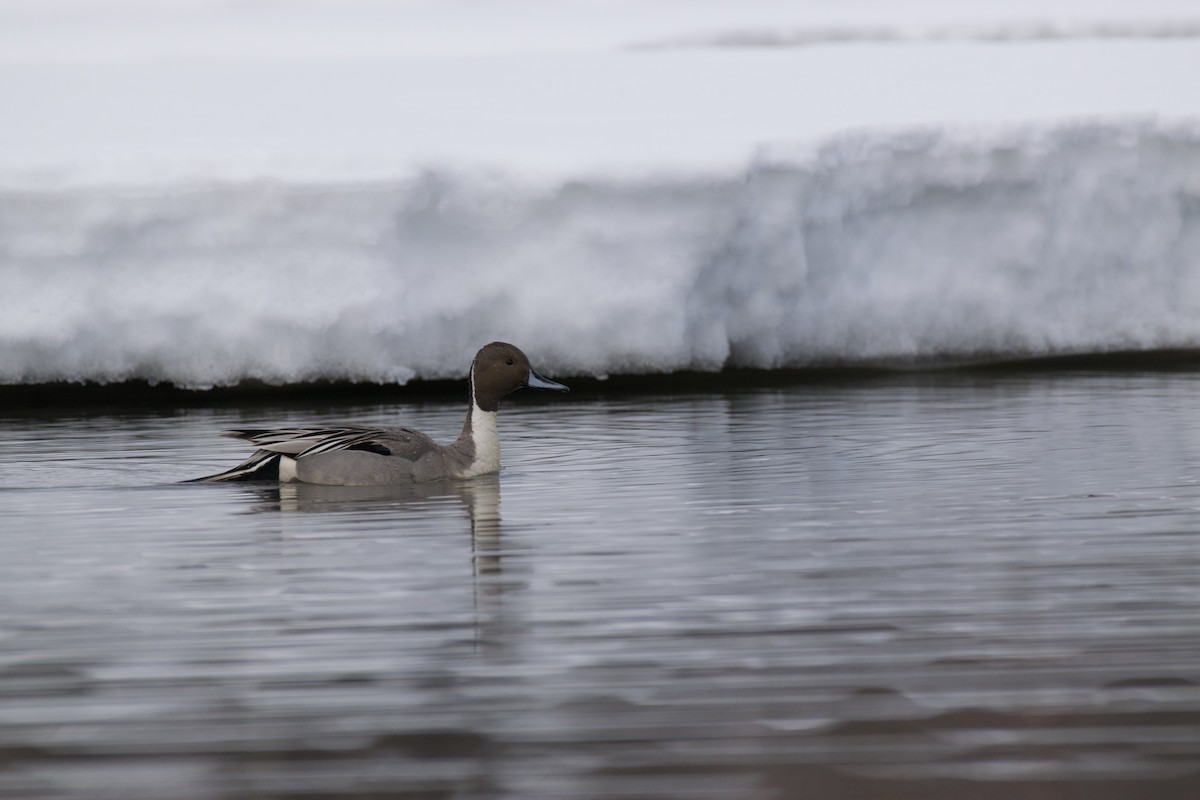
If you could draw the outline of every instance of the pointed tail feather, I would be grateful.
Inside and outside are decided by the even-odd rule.
[[[280,466],[281,454],[264,450],[259,450],[242,464],[225,471],[213,475],[192,479],[184,482],[236,482],[259,481],[280,481]]]

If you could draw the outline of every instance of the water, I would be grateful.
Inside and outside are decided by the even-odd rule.
[[[1193,411],[1200,373],[1057,373],[901,376],[659,396],[515,397],[500,415],[506,468],[498,478],[400,491],[175,483],[232,464],[245,451],[214,432],[242,424],[352,421],[409,423],[446,438],[457,432],[463,408],[438,402],[343,407],[252,406],[113,413],[105,408],[4,414],[0,466],[0,796],[25,798],[540,797],[550,798],[1049,797],[1195,797],[1200,785],[1200,419]]]

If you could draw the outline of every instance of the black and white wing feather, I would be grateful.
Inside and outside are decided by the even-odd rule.
[[[227,471],[196,480],[204,482],[278,480],[281,459],[300,459],[317,454],[348,450],[366,451],[383,456],[395,456],[414,461],[437,446],[428,436],[407,428],[383,428],[337,427],[329,428],[246,429],[225,431],[224,435],[247,441],[257,448],[254,454],[243,463]]]
[[[262,450],[289,455],[296,458],[342,450],[361,450],[413,460],[436,448],[436,443],[426,435],[408,428],[385,428],[340,427],[336,428],[305,428],[227,431],[225,435],[245,440]]]
[[[224,435],[250,442],[259,449],[294,456],[347,449],[353,449],[356,444],[362,449],[376,449],[369,446],[372,440],[383,437],[387,433],[382,429],[370,429],[354,427],[334,428],[245,429],[224,431]]]

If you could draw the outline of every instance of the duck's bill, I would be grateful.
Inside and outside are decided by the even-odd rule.
[[[569,392],[569,386],[549,380],[539,375],[531,369],[525,385],[530,388],[563,392]]]

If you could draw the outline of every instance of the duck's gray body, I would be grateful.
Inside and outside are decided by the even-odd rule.
[[[470,372],[471,404],[460,437],[444,446],[419,431],[401,427],[353,427],[240,430],[226,431],[226,435],[249,441],[259,449],[244,463],[222,473],[198,479],[204,482],[265,480],[333,485],[381,486],[451,478],[468,478],[500,471],[500,453],[495,419],[501,398],[524,386],[568,392],[567,386],[540,377],[530,366],[525,354],[512,345],[495,342],[478,351]]]

